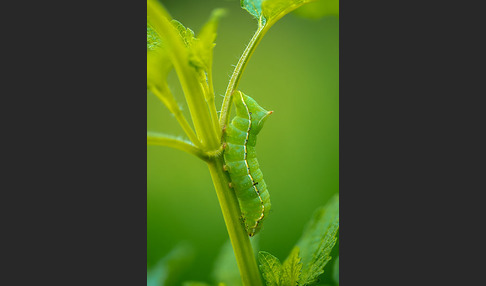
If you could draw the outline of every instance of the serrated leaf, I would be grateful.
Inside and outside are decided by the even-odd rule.
[[[156,50],[156,49],[161,47],[161,41],[160,37],[154,29],[148,22],[147,25],[147,50],[152,50],[150,51]]]
[[[206,74],[209,73],[211,68],[213,55],[214,41],[216,38],[216,32],[220,18],[225,14],[225,9],[214,9],[207,23],[203,27],[196,38],[194,33],[190,28],[186,28],[183,24],[176,20],[172,20],[171,22],[178,32],[187,49],[189,64],[199,71],[199,80],[203,82],[206,81]]]
[[[339,255],[334,262],[333,273],[333,279],[338,285],[339,283]]]
[[[299,8],[294,11],[296,15],[308,18],[317,19],[326,16],[334,16],[339,17],[339,0],[317,0],[316,2],[310,3]]]
[[[255,19],[260,20],[262,17],[262,0],[241,0],[240,3],[241,7],[250,13]],[[264,21],[265,19],[263,18],[262,20]]]
[[[308,224],[297,244],[300,248],[300,254],[303,264],[302,273],[299,279],[299,285],[304,285],[316,282],[318,278],[324,271],[324,267],[331,259],[330,253],[336,243],[337,238],[336,237],[339,227],[339,196],[336,195],[323,207],[316,210],[311,220]]]
[[[198,50],[200,40],[196,38],[194,32],[190,28],[186,28],[182,23],[172,18],[171,23],[176,29],[186,48],[184,51],[178,51],[187,53],[188,63],[191,66],[199,70],[198,77],[200,82],[206,82],[206,77],[204,73],[207,69],[203,59],[199,56],[199,52],[195,52]]]
[[[180,243],[168,254],[157,263],[155,267],[147,271],[147,286],[166,286],[177,285],[177,282],[183,272],[189,265],[193,261],[194,257],[194,250],[189,244],[185,243]]]
[[[296,286],[302,269],[301,257],[299,257],[299,247],[295,246],[287,258],[284,262],[282,266],[282,272],[280,282],[280,286]]]
[[[269,253],[264,251],[260,251],[258,256],[260,264],[260,269],[263,277],[264,277],[267,286],[279,286],[282,273],[282,266],[278,258]]]
[[[195,39],[195,35],[193,31],[189,28],[186,28],[183,24],[178,21],[174,19],[172,20],[171,21],[172,25],[176,28],[186,47],[190,47]]]
[[[263,2],[262,11],[264,16],[268,22],[274,23],[287,14],[300,7],[305,4],[315,1],[316,0],[267,0]]]
[[[230,240],[227,240],[222,247],[216,259],[215,265],[212,273],[212,277],[215,282],[223,283],[227,285],[236,286],[241,286],[242,282],[239,270],[237,264],[236,260]],[[259,238],[255,237],[250,240],[255,254],[258,248],[258,239]]]
[[[289,13],[305,4],[315,1],[316,0],[249,0],[241,0],[240,3],[241,7],[246,10],[254,17],[259,21],[259,25],[262,26],[268,25],[267,29],[284,16]]]

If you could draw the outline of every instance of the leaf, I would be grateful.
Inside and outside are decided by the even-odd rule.
[[[199,33],[193,47],[193,55],[199,59],[202,63],[205,70],[207,71],[210,69],[212,62],[213,49],[215,45],[214,42],[218,33],[216,33],[220,18],[226,14],[226,10],[222,9],[214,9],[207,23],[203,27]]]
[[[317,0],[317,1],[304,6],[297,9],[294,12],[296,15],[308,18],[316,19],[321,18],[325,16],[334,16],[339,17],[339,0]]]
[[[282,266],[282,273],[280,281],[280,285],[285,286],[294,286],[299,284],[297,284],[302,268],[301,257],[299,257],[299,247],[295,246],[285,261]]]
[[[324,271],[324,267],[331,259],[330,253],[337,241],[336,235],[337,235],[339,227],[339,196],[335,195],[324,207],[319,208],[315,211],[313,217],[307,226],[297,244],[300,249],[300,254],[303,264],[302,273],[299,279],[299,286],[316,282],[318,278]]]
[[[155,51],[147,51],[147,88],[150,89],[154,86],[159,86],[165,83],[168,75],[173,66],[168,56],[164,50],[160,49]]]
[[[171,20],[172,25],[176,28],[186,47],[191,47],[193,42],[195,39],[195,35],[193,31],[189,28],[186,28],[183,24],[178,21],[174,19]]]
[[[151,50],[151,51],[155,50],[161,46],[161,41],[160,37],[154,29],[148,22],[147,24],[147,50]]]
[[[233,250],[230,240],[227,240],[222,247],[219,254],[218,254],[212,274],[213,279],[217,282],[223,283],[227,285],[236,286],[242,285],[242,281]],[[258,248],[258,240],[256,236],[250,240],[250,242],[255,253]]]
[[[225,13],[225,9],[214,9],[207,23],[205,24],[196,38],[194,33],[190,28],[186,28],[183,24],[176,20],[171,21],[178,32],[188,50],[189,56],[189,61],[191,65],[197,68],[202,69],[207,72],[210,68],[212,61],[213,47],[215,46],[214,41],[216,38],[216,32],[220,19]]]
[[[147,272],[147,286],[166,286],[177,285],[178,280],[183,272],[189,265],[193,261],[194,255],[194,250],[189,244],[185,243],[180,243],[168,254],[157,263],[158,264]]]
[[[260,268],[262,275],[266,281],[266,286],[279,286],[282,273],[282,266],[278,258],[269,253],[264,251],[260,251],[258,256],[260,264]]]
[[[316,0],[267,0],[263,2],[262,10],[264,15],[268,22],[274,23],[287,14],[300,7],[305,4],[315,1]]]
[[[260,20],[262,17],[262,0],[241,0],[240,3],[241,7],[246,10],[256,19],[260,21]],[[262,20],[264,21],[265,19],[263,18]],[[265,22],[262,23],[265,24]]]
[[[333,273],[333,279],[338,285],[339,283],[339,255],[334,262]]]
[[[147,21],[147,88],[149,89],[155,86],[159,86],[165,82],[168,74],[172,68],[172,64],[167,53],[166,49],[164,48],[162,40],[159,35],[151,25]]]
[[[275,23],[281,18],[287,14],[307,3],[315,1],[316,0],[263,0],[241,0],[240,3],[242,8],[246,10],[254,17],[258,20],[260,26],[267,26],[267,29]]]

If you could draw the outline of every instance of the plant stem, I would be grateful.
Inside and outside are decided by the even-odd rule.
[[[176,102],[173,96],[168,87],[166,82],[164,82],[159,86],[160,90],[156,88],[151,90],[164,104],[175,117],[179,123],[185,133],[189,138],[197,147],[202,148],[202,144],[196,135],[187,121],[179,106]]]
[[[177,149],[181,150],[194,155],[204,160],[208,160],[208,155],[202,150],[195,146],[189,142],[178,139],[166,134],[151,132],[147,132],[147,145],[154,145],[171,147]]]
[[[237,64],[231,78],[226,91],[221,110],[220,120],[219,121],[221,129],[228,124],[231,107],[232,96],[234,92],[238,86],[240,80],[243,72],[249,60],[255,49],[261,40],[268,29],[264,28],[267,27],[260,24],[258,28],[244,51]]]
[[[223,131],[219,128],[219,124],[218,117],[215,102],[215,97],[213,84],[212,73],[212,62],[213,58],[212,53],[210,56],[207,79],[209,83],[209,96],[207,99],[208,106],[209,106],[212,123],[214,124],[214,128],[217,132],[218,137],[221,137]]]
[[[189,60],[187,50],[178,32],[170,22],[170,16],[162,5],[156,1],[147,1],[147,17],[153,27],[167,44],[167,50],[176,71],[188,105],[192,120],[198,136],[201,140],[206,148],[211,149],[217,149],[220,145],[220,140],[217,132],[213,126],[207,104],[204,97],[203,91],[199,83],[196,71],[188,65]]]
[[[256,261],[252,248],[249,237],[240,219],[241,218],[241,214],[238,202],[235,193],[229,188],[228,183],[229,183],[227,175],[223,172],[223,160],[221,156],[208,161],[208,165],[216,191],[223,215],[224,219],[233,248],[242,280],[244,286],[263,286],[262,282]]]

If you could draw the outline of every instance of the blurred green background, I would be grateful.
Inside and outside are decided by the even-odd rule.
[[[265,36],[251,59],[243,75],[239,88],[265,108],[274,111],[259,136],[257,145],[258,159],[271,195],[272,211],[265,220],[259,236],[259,249],[267,251],[283,260],[301,235],[304,226],[318,206],[324,205],[331,196],[338,192],[339,146],[338,114],[339,108],[338,92],[339,82],[339,21],[337,17],[327,16],[317,19],[307,19],[291,14],[281,19]],[[184,275],[184,280],[211,281],[210,274],[215,259],[228,236],[208,169],[203,161],[184,152],[166,147],[147,146],[147,268],[151,267],[180,242],[186,241],[194,246],[196,256],[191,266]],[[228,13],[220,22],[214,55],[213,73],[217,107],[219,111],[228,81],[241,54],[257,27],[257,22],[244,10],[240,8],[239,1],[200,1],[179,0],[175,1],[161,1],[173,17],[197,33],[215,8],[226,8]],[[155,96],[148,94],[147,99],[147,130],[183,136],[183,132],[175,119]],[[178,101],[182,105],[188,119],[190,118],[176,74],[172,72],[169,76],[169,84]]]

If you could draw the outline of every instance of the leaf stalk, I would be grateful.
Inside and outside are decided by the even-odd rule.
[[[237,88],[242,76],[242,74],[246,67],[248,62],[254,51],[267,31],[266,26],[259,24],[257,31],[256,31],[245,49],[236,66],[231,77],[225,93],[222,105],[220,117],[220,128],[223,129],[225,125],[229,124],[229,117],[231,109],[232,97],[234,92]]]

